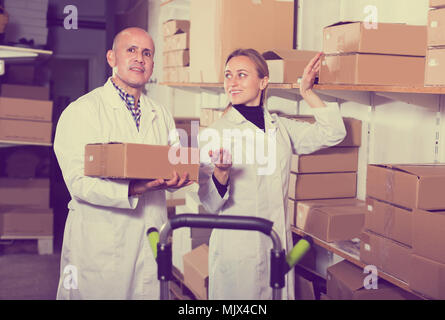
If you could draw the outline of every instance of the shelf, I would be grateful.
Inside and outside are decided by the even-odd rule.
[[[52,145],[52,143],[43,143],[31,142],[13,141],[0,140],[0,148],[10,147],[21,146],[29,145],[38,146],[46,146],[51,147]]]
[[[445,87],[413,87],[391,86],[383,86],[376,85],[372,86],[368,85],[346,85],[324,84],[323,85],[317,84],[313,89],[320,90],[351,91],[370,92],[381,92],[404,93],[438,94],[445,94]],[[205,88],[223,88],[223,83],[192,83],[170,82],[162,82],[159,84],[174,87],[181,87],[188,88],[186,87]],[[275,89],[299,89],[300,85],[297,83],[286,83],[282,84],[278,83],[270,83],[268,88]]]
[[[302,237],[306,235],[310,236],[313,240],[315,244],[341,257],[359,267],[363,269],[367,265],[360,261],[360,254],[359,250],[356,245],[351,241],[344,241],[337,243],[328,243],[311,235],[296,227],[292,225],[292,232]],[[426,299],[418,293],[412,291],[407,283],[388,274],[380,270],[379,270],[378,276],[383,279],[397,286],[422,299]]]
[[[32,61],[38,59],[42,59],[49,58],[54,52],[47,50],[35,49],[20,47],[8,46],[0,45],[0,60],[4,60],[8,62],[17,62]]]

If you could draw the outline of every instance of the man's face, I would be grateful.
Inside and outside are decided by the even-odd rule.
[[[149,80],[153,72],[154,60],[154,44],[150,36],[145,33],[143,30],[131,29],[124,32],[116,39],[115,48],[107,53],[107,59],[109,64],[113,69],[115,77],[116,76],[126,85],[137,89],[142,88]]]

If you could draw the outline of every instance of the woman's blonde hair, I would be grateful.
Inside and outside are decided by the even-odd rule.
[[[245,49],[240,48],[233,51],[226,59],[225,65],[226,67],[228,63],[232,58],[240,56],[245,56],[249,58],[254,64],[256,68],[259,78],[262,79],[269,76],[269,71],[268,66],[265,60],[261,54],[256,50],[251,48]],[[260,101],[260,106],[264,106],[267,96],[267,90],[268,84],[262,91]],[[232,103],[230,101],[228,105],[225,109],[223,113],[224,114],[232,107]]]

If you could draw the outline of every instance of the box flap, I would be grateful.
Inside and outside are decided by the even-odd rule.
[[[330,275],[340,281],[345,285],[352,291],[357,291],[363,287],[363,280],[365,275],[362,273],[361,269],[357,267],[351,263],[345,260],[329,267],[327,270]]]
[[[418,177],[432,177],[445,176],[445,163],[425,163],[423,164],[373,164],[373,166],[381,167],[399,171],[408,173],[414,175]]]

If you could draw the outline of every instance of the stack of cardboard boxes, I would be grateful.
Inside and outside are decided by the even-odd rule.
[[[424,77],[427,33],[426,26],[416,26],[400,24],[380,23],[374,25],[363,22],[341,22],[325,28],[323,34],[323,50],[326,55],[322,63],[319,82],[321,84],[377,85],[424,86]]]
[[[164,46],[163,51],[163,73],[165,82],[189,82],[189,74],[190,52],[189,48],[190,38],[190,21],[186,20],[168,20],[163,25]]]
[[[339,145],[318,151],[308,155],[293,155],[289,183],[288,218],[290,223],[318,238],[328,242],[348,240],[359,236],[364,223],[364,202],[356,199],[358,159],[358,150],[361,143],[361,121],[350,118],[344,118],[347,135]],[[298,121],[314,121],[314,117],[292,117]]]
[[[445,274],[444,255],[441,249],[445,243],[441,229],[445,222],[443,189],[445,185],[445,165],[441,164],[401,165],[368,165],[367,182],[367,196],[368,210],[365,225],[366,230],[361,237],[360,259],[363,263],[375,265],[379,269],[407,283],[411,289],[428,297],[440,299],[445,298],[445,288],[442,275]]]
[[[425,86],[441,86],[445,85],[445,79],[443,75],[445,71],[445,48],[444,50],[445,42],[445,0],[430,0],[430,9],[428,13],[428,24],[427,28],[428,40],[428,47],[425,71]]]
[[[0,237],[13,239],[28,238],[38,238],[42,237],[51,238],[53,234],[53,212],[50,206],[50,182],[48,178],[36,178],[36,168],[39,160],[34,156],[29,159],[26,166],[26,159],[22,159],[17,164],[7,160],[6,177],[0,178]],[[5,142],[25,144],[41,143],[50,144],[52,132],[52,101],[49,101],[49,89],[44,87],[3,84],[1,89],[0,106],[0,141]],[[44,244],[39,242],[47,248],[39,247],[39,253],[52,253],[52,240]],[[16,160],[20,158],[20,154],[16,152]],[[23,154],[33,155],[24,151]]]

